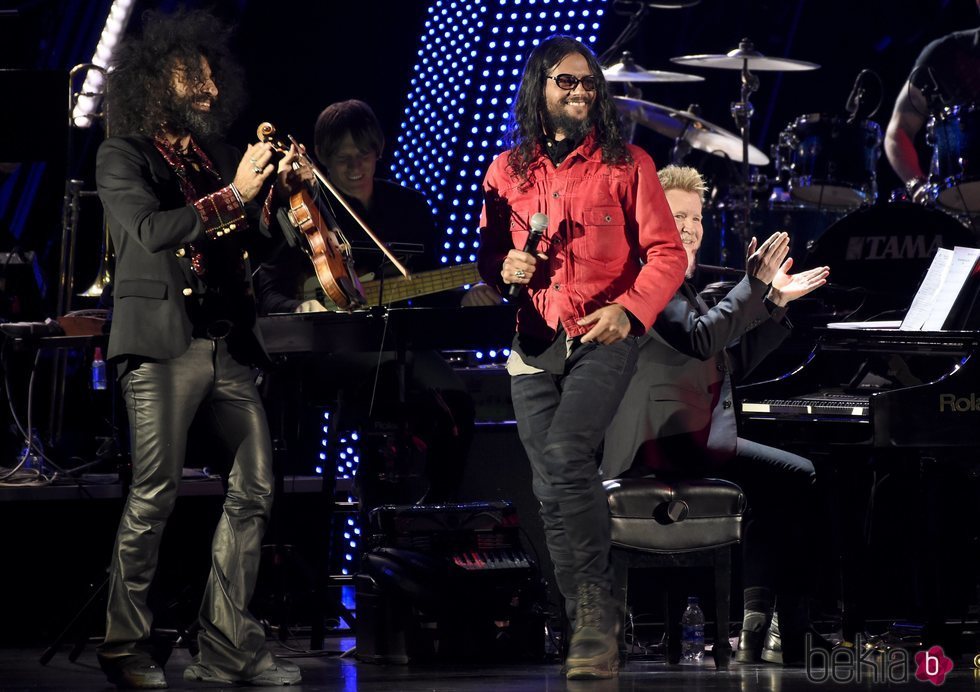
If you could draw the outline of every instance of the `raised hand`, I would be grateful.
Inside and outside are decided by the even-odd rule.
[[[243,202],[248,202],[255,198],[268,176],[274,172],[275,166],[271,163],[272,153],[272,146],[267,143],[256,143],[249,146],[239,164],[233,182]]]
[[[746,272],[766,284],[770,284],[789,252],[789,235],[784,232],[777,232],[772,235],[756,248],[757,241],[754,236],[748,244],[746,262]]]
[[[779,268],[772,280],[771,287],[768,297],[777,306],[784,307],[790,302],[807,294],[825,284],[830,272],[829,267],[823,266],[804,271],[794,275],[789,274],[793,262],[792,258],[787,258]]]

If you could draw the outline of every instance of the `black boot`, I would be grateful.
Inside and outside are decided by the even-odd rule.
[[[768,632],[765,630],[757,631],[742,629],[740,634],[735,656],[735,661],[741,663],[751,663],[760,662],[763,650],[764,640],[768,641]]]
[[[781,665],[783,664],[783,657],[782,642],[779,628],[778,611],[773,616],[765,638],[761,653],[761,659],[764,661]]]

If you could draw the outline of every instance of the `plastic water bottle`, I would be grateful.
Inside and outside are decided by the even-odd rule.
[[[700,663],[704,655],[704,632],[705,618],[697,597],[688,597],[688,604],[681,618],[681,658],[684,663]]]
[[[95,347],[94,355],[91,367],[91,386],[93,390],[107,390],[106,364],[103,358],[101,347]]]
[[[38,432],[32,429],[31,440],[25,439],[18,458],[18,462],[22,462],[20,468],[25,471],[32,470],[42,473],[44,472],[43,463],[38,453],[42,449]]]

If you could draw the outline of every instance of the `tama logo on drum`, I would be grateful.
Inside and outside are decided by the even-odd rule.
[[[863,236],[849,238],[846,254],[846,260],[881,260],[904,259],[925,259],[933,256],[938,248],[942,246],[943,238],[939,235],[897,235]]]
[[[939,412],[976,412],[980,411],[980,399],[975,392],[966,396],[957,397],[954,393],[939,394]]]

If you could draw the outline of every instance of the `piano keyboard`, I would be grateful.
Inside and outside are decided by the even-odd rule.
[[[454,564],[468,571],[480,571],[504,569],[517,569],[530,568],[531,564],[526,556],[521,551],[507,550],[483,550],[457,553],[451,557]]]
[[[870,402],[868,398],[848,397],[843,399],[827,398],[812,399],[808,398],[790,399],[767,399],[756,402],[743,402],[741,406],[742,413],[749,414],[804,415],[824,415],[866,418],[870,416]]]

